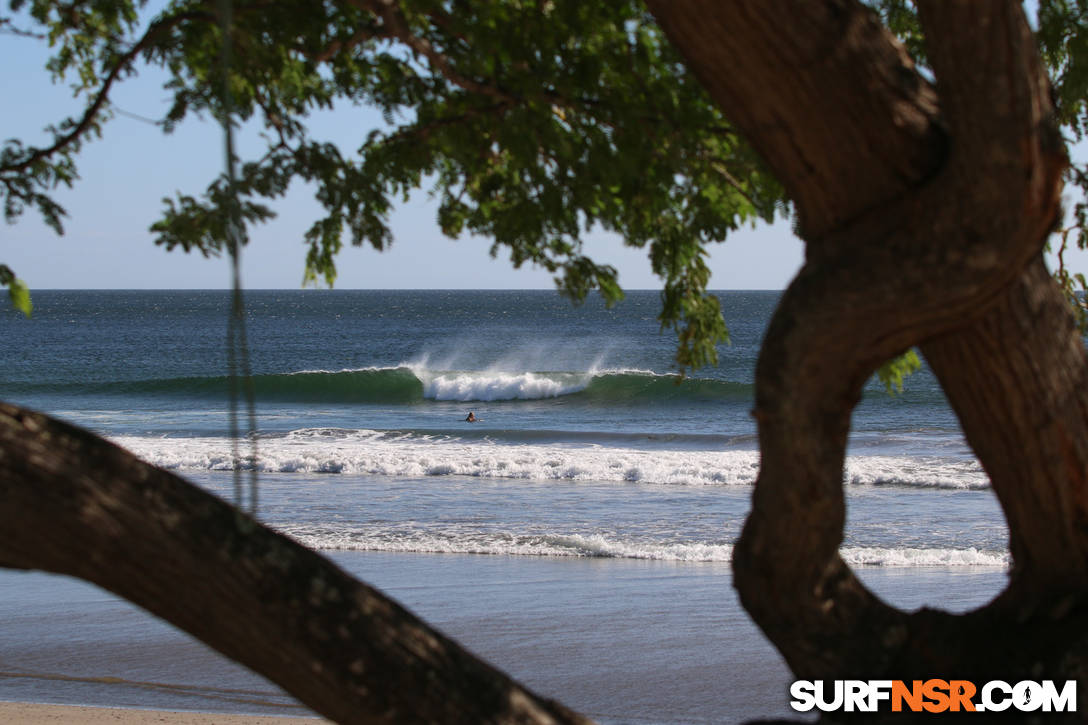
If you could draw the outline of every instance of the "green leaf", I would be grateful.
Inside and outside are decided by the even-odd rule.
[[[29,288],[22,280],[16,279],[9,288],[9,296],[13,306],[27,317],[31,316],[33,308]]]
[[[24,281],[16,277],[13,271],[6,265],[0,265],[0,285],[8,287],[9,297],[14,308],[20,311],[27,317],[31,316],[33,308],[29,289]]]
[[[877,371],[877,376],[884,384],[888,395],[892,396],[902,392],[904,379],[922,368],[921,362],[916,352],[912,349],[885,363]]]

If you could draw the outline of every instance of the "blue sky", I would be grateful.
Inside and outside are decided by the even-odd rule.
[[[55,197],[69,212],[64,237],[58,237],[29,211],[14,225],[4,225],[0,261],[12,267],[32,288],[222,288],[230,285],[228,262],[154,247],[148,227],[160,215],[161,199],[179,191],[197,195],[222,168],[222,135],[215,122],[191,120],[167,137],[155,126],[122,114],[106,125],[103,138],[85,146],[79,164],[81,178],[72,190],[60,190]],[[454,242],[441,234],[425,190],[419,192],[392,215],[393,248],[381,254],[367,248],[348,248],[339,256],[337,288],[549,288],[554,285],[548,272],[527,266],[515,271],[505,257],[490,259],[488,239],[464,237]],[[0,34],[0,58],[6,99],[23,99],[0,107],[2,138],[18,137],[35,144],[46,140],[40,129],[81,108],[65,84],[54,84],[42,68],[47,54],[38,41]],[[712,289],[782,289],[801,265],[803,248],[785,223],[742,230],[711,249]],[[243,284],[250,289],[300,287],[305,251],[301,236],[319,211],[310,191],[300,185],[275,206],[279,218],[251,230],[251,243],[243,253]],[[598,232],[588,237],[587,252],[599,262],[612,264],[620,271],[620,283],[627,289],[661,288],[643,251],[625,248],[617,236]],[[160,75],[147,72],[122,84],[113,97],[117,108],[149,118],[161,117],[169,100]],[[348,108],[314,119],[315,126],[353,149],[381,119],[365,109]],[[252,138],[240,150],[257,150]],[[1075,266],[1088,268],[1081,259]]]

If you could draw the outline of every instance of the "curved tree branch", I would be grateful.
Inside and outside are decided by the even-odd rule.
[[[269,678],[317,712],[339,723],[590,723],[559,704],[536,696],[370,587],[352,578],[324,557],[267,528],[229,504],[87,432],[38,414],[0,403],[0,566],[49,571],[83,578],[120,595],[185,630],[232,659]]]
[[[1021,620],[1064,603],[1070,595],[1083,596],[1088,588],[1088,428],[1088,367],[1084,345],[1068,302],[1047,271],[1041,257],[1033,262],[993,309],[969,327],[926,341],[921,348],[947,393],[968,440],[979,456],[1004,510],[1010,532],[1010,547],[1013,563],[1010,586],[1004,597]],[[996,388],[1020,390],[1019,396],[993,395]]]
[[[757,145],[796,202],[807,247],[807,263],[785,293],[767,332],[756,373],[756,406],[762,462],[750,516],[734,552],[735,582],[744,604],[800,677],[876,676],[908,655],[913,624],[865,589],[838,555],[845,519],[842,477],[851,412],[875,367],[906,348],[971,323],[998,300],[1040,250],[1058,212],[1065,154],[1051,132],[1049,91],[1022,11],[1013,0],[980,4],[964,0],[934,0],[930,27],[941,90],[958,96],[946,129],[935,93],[871,12],[852,0],[827,0],[799,5],[782,1],[715,3],[710,0],[650,0],[651,9],[729,119]],[[984,56],[988,77],[980,83],[973,59]],[[990,126],[974,121],[974,114],[994,117]],[[785,27],[777,20],[786,14],[794,19]]]
[[[801,234],[808,242],[897,197],[906,187],[932,175],[943,161],[945,154],[934,89],[914,68],[908,56],[872,13],[853,0],[825,0],[801,3],[785,0],[717,2],[713,0],[651,0],[647,3],[666,33],[727,118],[755,146],[797,205]]]

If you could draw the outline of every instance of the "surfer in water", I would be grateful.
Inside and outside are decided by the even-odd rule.
[[[471,410],[465,420],[467,422],[476,422],[479,420]]]

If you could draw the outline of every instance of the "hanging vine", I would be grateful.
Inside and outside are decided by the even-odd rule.
[[[232,277],[231,309],[228,319],[229,422],[233,461],[235,502],[240,508],[245,504],[243,469],[249,473],[249,511],[256,516],[258,504],[257,462],[258,458],[255,401],[246,327],[246,313],[240,273],[240,255],[245,233],[238,196],[236,178],[233,127],[232,96],[230,85],[232,0],[220,0],[218,5],[222,34],[220,69],[222,74],[220,120],[224,138],[226,193],[222,199],[223,203],[225,244],[230,258]],[[239,398],[244,398],[247,412],[247,427],[245,436],[249,444],[249,454],[243,458],[241,454],[239,414]]]

